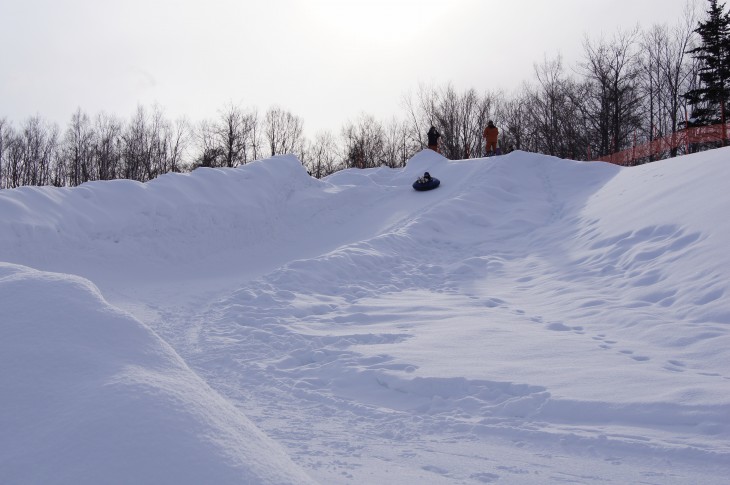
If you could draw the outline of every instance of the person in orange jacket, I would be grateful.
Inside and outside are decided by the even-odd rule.
[[[487,156],[491,156],[497,153],[498,135],[498,129],[490,119],[486,128],[484,129],[483,136],[486,142],[486,152]]]

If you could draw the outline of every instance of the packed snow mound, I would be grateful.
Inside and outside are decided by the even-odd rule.
[[[299,191],[322,184],[310,177],[295,156],[281,156],[235,169],[200,168],[191,173],[168,173],[146,183],[124,180],[90,182],[74,188],[24,187],[0,192],[0,245],[3,249],[2,259],[8,261],[35,261],[43,253],[39,266],[53,270],[68,271],[61,262],[74,258],[72,266],[79,267],[76,260],[79,255],[99,266],[98,274],[103,275],[112,269],[132,276],[148,269],[166,270],[177,264],[208,258],[222,250],[260,250],[268,241],[283,236],[289,230],[278,225],[294,202],[290,200]]]
[[[0,317],[2,336],[0,340],[0,386],[3,394],[0,404],[0,483],[150,484],[251,483],[274,484],[313,483],[276,444],[265,436],[228,401],[212,390],[185,365],[175,352],[140,322],[106,303],[92,283],[79,277],[41,272],[25,267],[0,263]]]

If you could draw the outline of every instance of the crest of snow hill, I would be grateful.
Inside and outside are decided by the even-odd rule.
[[[75,188],[27,187],[0,192],[0,403],[0,483],[191,483],[245,483],[278,484],[313,483],[304,471],[230,403],[190,370],[176,352],[140,321],[107,303],[95,285],[83,277],[126,268],[131,273],[150,267],[159,272],[187,264],[222,268],[236,253],[247,252],[252,258],[266,254],[271,265],[283,264],[320,244],[324,248],[390,234],[395,220],[413,220],[404,226],[416,237],[436,243],[458,236],[459,241],[489,240],[545,226],[567,218],[601,221],[601,239],[589,232],[575,235],[574,247],[596,249],[599,239],[607,252],[622,250],[605,268],[619,262],[638,271],[646,254],[626,244],[628,233],[671,225],[694,241],[705,241],[702,254],[686,253],[687,263],[700,272],[728,271],[727,245],[730,241],[727,216],[728,149],[714,154],[660,162],[643,167],[623,168],[601,163],[589,164],[518,152],[493,159],[450,161],[428,149],[418,154],[402,169],[344,170],[322,180],[311,179],[295,157],[277,157],[233,169],[199,169],[189,174],[167,174],[145,184],[128,181],[91,182]],[[730,324],[730,314],[718,299],[706,298],[698,320]],[[426,170],[441,180],[440,190],[416,194],[409,186]],[[547,234],[533,244],[566,245],[566,233]]]

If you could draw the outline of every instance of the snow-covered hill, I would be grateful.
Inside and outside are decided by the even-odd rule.
[[[521,152],[490,159],[449,161],[429,150],[417,154],[404,169],[345,170],[321,181],[310,178],[295,157],[277,157],[234,169],[200,169],[190,174],[168,174],[146,184],[124,181],[97,182],[70,189],[43,187],[0,191],[0,481],[4,483],[561,483],[724,483],[730,471],[730,240],[729,149],[722,149],[631,168],[570,161]],[[423,194],[409,186],[425,170],[441,179],[441,188]]]

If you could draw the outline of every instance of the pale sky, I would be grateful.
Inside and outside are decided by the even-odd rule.
[[[403,115],[402,98],[423,84],[440,87],[450,82],[459,90],[474,88],[479,92],[502,90],[509,92],[533,77],[534,64],[561,54],[569,67],[582,57],[584,36],[594,40],[637,25],[647,28],[658,22],[673,25],[681,19],[686,0],[269,0],[0,0],[0,118],[6,117],[16,125],[37,114],[64,127],[77,107],[93,116],[102,110],[128,119],[140,104],[148,107],[159,103],[170,120],[184,115],[193,122],[216,117],[219,110],[229,103],[258,108],[260,116],[273,104],[302,117],[308,137],[323,129],[338,135],[343,124],[365,112],[384,122]],[[707,1],[693,0],[702,11],[706,10]]]

